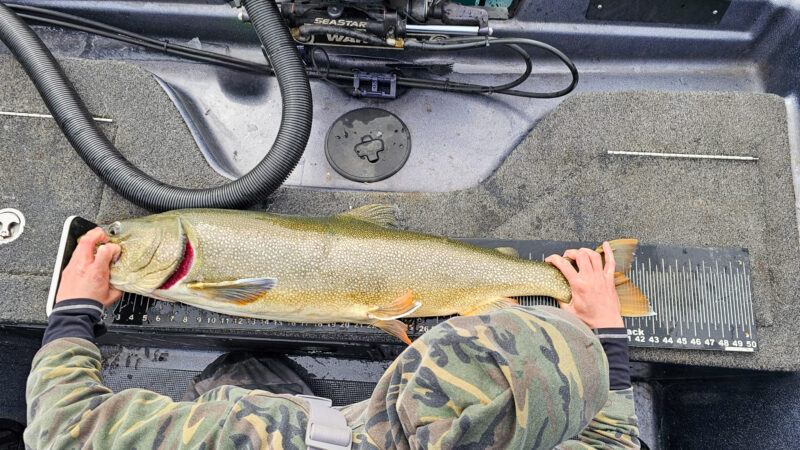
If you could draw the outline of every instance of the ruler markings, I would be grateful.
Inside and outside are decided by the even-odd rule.
[[[688,282],[686,276],[685,265],[680,264],[679,281],[681,284],[680,289],[680,293],[686,313],[684,317],[683,317],[687,331],[691,328],[693,329],[693,336],[697,336],[696,326],[691,325],[696,324],[696,320],[694,320],[694,311],[691,304],[688,300]]]
[[[664,266],[665,270],[664,274],[666,281],[666,290],[665,301],[669,303],[671,310],[670,321],[671,319],[673,334],[680,326],[678,318],[680,305],[674,294],[674,278],[671,263]]]
[[[753,314],[751,292],[747,288],[745,271],[747,267],[742,263],[742,268],[740,281],[743,299],[742,306],[744,321],[743,328],[747,327],[748,334],[752,340],[753,338],[751,326],[754,319]]]
[[[729,276],[730,280],[729,285],[730,286],[731,298],[734,304],[734,316],[736,331],[737,339],[739,336],[739,324],[741,324],[741,314],[739,310],[739,306],[741,302],[741,298],[739,296],[740,292],[736,286],[736,279],[734,275],[733,267],[732,262],[729,262]],[[744,331],[742,328],[742,334]]]
[[[696,249],[690,259],[685,249],[682,256],[674,250],[634,255],[629,276],[649,300],[655,312],[653,316],[625,317],[625,323],[629,325],[630,341],[632,346],[743,351],[755,351],[756,341],[752,332],[755,328],[746,253],[742,256],[726,256],[741,254],[735,249],[723,249],[723,253],[710,253],[706,259]],[[116,306],[117,315],[106,315],[106,320],[121,325],[175,327],[182,329],[205,328],[256,330],[263,328],[267,332],[275,327],[292,326],[302,330],[306,326],[310,332],[323,326],[299,324],[232,317],[175,303],[158,301],[139,294],[126,294]],[[446,318],[417,319],[409,333],[413,337]],[[536,296],[518,297],[521,304],[558,306],[558,302],[548,297]],[[325,328],[348,328],[355,332],[376,332],[370,327],[357,327],[364,330],[353,330],[352,323],[349,327],[337,325],[324,325]],[[519,251],[533,260],[533,253],[523,246]],[[549,249],[541,255],[543,261],[547,254],[558,251]],[[733,341],[727,341],[726,332],[730,334]],[[668,264],[670,257],[675,261]]]
[[[732,321],[734,331],[733,333],[736,338],[739,338],[738,319],[738,315],[736,305],[736,294],[733,289],[734,287],[735,279],[733,275],[733,268],[730,264],[728,268],[727,267],[728,272],[726,276],[727,280],[727,301],[730,305]],[[722,270],[725,270],[724,266]]]
[[[712,295],[711,282],[706,271],[705,266],[705,259],[703,262],[703,289],[702,293],[706,299],[706,303],[709,313],[710,319],[714,325],[714,330],[718,332],[718,325],[719,321],[716,316],[715,305],[714,299]]]
[[[696,278],[693,273],[690,261],[684,268],[686,275],[686,281],[687,301],[691,305],[693,313],[694,331],[696,336],[698,336],[698,322],[702,333],[702,321],[700,313],[699,306],[694,299],[694,286],[696,283]]]
[[[737,265],[737,285],[740,292],[741,302],[740,307],[742,319],[742,329],[750,339],[754,339],[748,328],[751,318],[751,314],[748,313],[747,305],[749,304],[749,294],[746,290],[742,273]],[[742,263],[742,269],[745,267]],[[748,310],[752,312],[752,309]]]
[[[648,277],[650,281],[650,290],[647,295],[652,299],[652,304],[655,309],[657,315],[655,316],[658,321],[658,326],[662,327],[661,318],[664,312],[658,303],[657,292],[656,294],[657,288],[655,277],[652,268],[652,260],[648,257],[647,261],[648,265]]]
[[[720,309],[723,314],[723,325],[727,319],[728,328],[730,331],[730,325],[732,322],[730,316],[730,309],[725,307],[726,305],[725,294],[723,290],[723,271],[720,270],[718,261],[715,261],[716,274],[717,286],[717,290],[718,304],[720,305]],[[731,333],[731,337],[733,337],[733,333]]]
[[[738,338],[738,331],[736,327],[735,310],[732,303],[732,294],[728,288],[727,282],[730,278],[726,273],[726,268],[724,264],[721,268],[721,276],[725,280],[725,284],[722,287],[723,292],[722,293],[723,302],[726,307],[725,309],[728,311],[729,322],[731,329],[731,336],[734,338]]]
[[[676,269],[673,273],[671,264],[669,268],[670,282],[670,298],[675,305],[675,313],[676,311],[675,319],[677,323],[680,334],[683,335],[683,322],[680,317],[683,317],[683,306],[681,300],[678,295],[677,290],[677,268],[678,262],[675,258],[675,265]]]
[[[658,295],[659,301],[664,312],[664,320],[663,320],[667,336],[670,334],[670,325],[671,309],[670,305],[664,303],[665,299],[666,288],[664,271],[659,269],[658,263],[657,265],[655,273],[656,273],[658,280]]]
[[[667,316],[665,317],[667,325],[667,330],[673,329],[674,332],[674,311],[675,307],[674,303],[670,301],[670,297],[669,290],[670,292],[669,280],[667,274],[667,266],[665,265],[665,261],[661,258],[661,273],[663,289],[662,301],[667,307]]]
[[[677,329],[675,318],[677,306],[672,297],[671,292],[672,287],[671,284],[671,274],[670,272],[671,266],[665,264],[665,260],[662,258],[662,274],[664,281],[664,293],[663,300],[669,307],[669,315],[667,319],[673,332]]]
[[[750,278],[747,274],[747,267],[743,267],[742,272],[744,275],[745,292],[747,293],[747,310],[750,311],[750,319],[747,324],[751,337],[753,334],[753,328],[756,319],[752,304],[753,300],[753,292],[750,286]]]
[[[661,303],[661,299],[665,296],[662,293],[664,289],[664,282],[661,278],[661,272],[658,270],[659,266],[657,260],[655,263],[656,268],[653,272],[653,276],[655,279],[655,292],[653,293],[658,301],[658,319],[659,324],[669,335],[669,310],[665,305]]]
[[[680,285],[681,281],[678,269],[679,264],[677,259],[675,259],[675,272],[674,276],[675,282],[675,287],[676,291],[674,295],[677,299],[679,306],[680,311],[678,318],[680,325],[681,334],[683,334],[683,327],[685,321],[681,320],[687,316],[687,305],[685,301],[685,297],[681,296],[680,290],[681,286]]]
[[[672,323],[672,302],[667,302],[669,294],[669,287],[667,284],[667,273],[663,258],[661,261],[661,271],[659,272],[657,267],[656,269],[659,279],[659,284],[661,293],[660,300],[665,312],[664,317],[664,325],[666,325],[667,334],[671,334],[670,331]]]
[[[708,275],[709,279],[709,286],[710,298],[712,302],[712,306],[714,309],[715,316],[715,320],[719,325],[724,337],[725,326],[724,328],[724,318],[721,313],[718,307],[719,305],[717,296],[716,279],[713,264],[709,266],[709,271]]]
[[[642,263],[640,267],[638,264],[638,257],[637,260],[637,266],[636,264],[637,272],[641,269],[641,274],[640,278],[642,283],[642,291],[648,299],[651,299],[650,295],[651,287],[650,289],[649,273],[644,270],[644,263]],[[652,332],[654,336],[656,334],[655,317],[651,316],[646,318],[652,325]],[[650,300],[649,300],[652,307],[654,308],[654,303]]]
[[[687,316],[687,326],[692,326],[694,335],[696,338],[698,335],[697,330],[697,326],[698,318],[696,306],[691,301],[691,292],[690,294],[691,286],[689,276],[687,276],[686,266],[684,264],[681,268],[682,272],[682,276],[684,285],[684,297],[687,303],[691,309],[691,320],[690,322]]]
[[[724,266],[721,270],[718,263],[715,260],[715,277],[717,285],[717,291],[718,304],[720,305],[720,309],[723,315],[723,323],[729,331],[731,335],[733,339],[733,331],[730,327],[731,322],[730,315],[730,309],[725,307],[727,303],[725,296],[724,281]]]
[[[727,282],[726,297],[726,302],[732,307],[728,308],[730,311],[731,323],[734,330],[734,334],[737,339],[739,338],[739,334],[737,318],[737,311],[736,313],[734,294],[731,289],[732,287],[733,276],[732,275],[732,265],[731,267],[731,272],[726,275]],[[725,273],[725,269],[723,265],[723,273]]]
[[[737,288],[740,294],[740,305],[742,317],[742,327],[743,331],[747,332],[747,337],[752,337],[748,329],[747,330],[750,320],[750,316],[747,312],[745,307],[748,303],[748,294],[745,290],[745,287],[738,267],[736,268]]]
[[[698,273],[698,282],[696,287],[695,285],[695,289],[697,300],[702,302],[702,312],[704,319],[704,321],[707,326],[708,338],[711,338],[711,318],[709,306],[707,299],[707,296],[703,295],[704,293],[704,286],[702,273]],[[700,269],[700,265],[698,265],[698,270]]]
[[[635,286],[639,286],[643,282],[642,278],[638,269],[638,259],[635,255],[631,265],[632,269],[631,274],[632,281]],[[639,328],[643,329],[647,327],[649,317],[643,317],[639,316]]]
[[[720,300],[718,281],[718,271],[712,266],[710,269],[710,273],[713,285],[713,293],[712,297],[714,300],[714,306],[718,313],[718,319],[720,323],[720,328],[722,332],[722,336],[725,337],[725,333],[726,329],[725,324],[725,311],[722,310],[722,306]],[[716,268],[718,269],[718,263]]]
[[[701,276],[701,295],[706,298],[705,302],[707,313],[710,319],[710,324],[713,323],[715,332],[717,329],[716,321],[714,319],[713,311],[711,307],[711,304],[708,300],[709,295],[702,295],[706,293],[708,287],[705,272],[705,260],[701,260],[700,272]]]
[[[711,296],[717,317],[723,337],[725,336],[726,327],[725,326],[725,322],[724,311],[722,311],[720,307],[719,296],[719,290],[717,286],[716,277],[717,272],[715,271],[713,266],[709,266],[709,275],[711,282],[711,290],[712,294]]]
[[[743,307],[742,306],[746,302],[745,295],[741,281],[738,265],[735,269],[735,282],[737,299],[736,303],[738,308],[740,308],[740,319],[739,323],[742,327],[742,332],[746,334],[746,337],[750,338],[747,328],[747,323],[748,319]]]
[[[648,295],[653,295],[652,279],[650,271],[644,272],[644,262],[642,268],[644,274],[643,278],[647,280],[646,281],[648,291]],[[652,322],[653,334],[657,333],[656,332],[656,319],[660,313],[658,310],[655,310],[656,316],[651,316],[650,319]],[[654,305],[653,308],[655,308],[655,304],[653,301],[650,305]],[[648,265],[650,260],[648,259]]]

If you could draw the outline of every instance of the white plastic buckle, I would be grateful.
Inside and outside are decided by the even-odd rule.
[[[352,429],[348,426],[344,415],[339,411],[332,408],[332,403],[330,399],[307,395],[296,395],[309,403],[309,419],[306,431],[305,442],[309,449],[314,450],[350,450],[352,445]]]

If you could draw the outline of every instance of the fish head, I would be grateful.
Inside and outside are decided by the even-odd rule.
[[[193,261],[185,261],[192,256],[191,245],[187,237],[185,225],[181,218],[174,215],[163,214],[116,222],[102,227],[108,236],[111,243],[115,243],[121,247],[120,255],[117,261],[112,264],[110,270],[110,283],[119,290],[147,295],[169,283],[179,270],[187,271]]]

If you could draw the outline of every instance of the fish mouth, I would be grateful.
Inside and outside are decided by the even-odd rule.
[[[184,249],[180,261],[177,265],[173,273],[167,278],[163,284],[156,288],[158,290],[167,290],[176,284],[187,275],[192,266],[194,258],[194,249],[189,239],[184,234]]]

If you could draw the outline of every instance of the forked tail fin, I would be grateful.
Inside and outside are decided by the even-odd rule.
[[[634,253],[638,243],[637,239],[620,239],[609,241],[616,264],[615,271],[615,284],[621,307],[621,315],[629,317],[638,317],[656,315],[649,302],[639,288],[635,286],[627,276],[628,272],[630,271]],[[596,251],[602,254],[604,250],[600,246]]]

